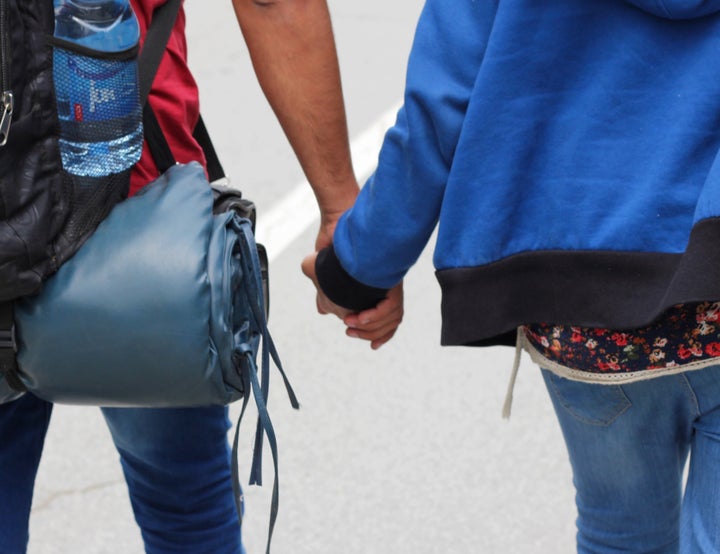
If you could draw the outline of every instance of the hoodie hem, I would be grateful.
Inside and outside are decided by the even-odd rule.
[[[442,344],[476,346],[511,345],[515,343],[515,330],[518,326],[536,323],[552,323],[623,330],[647,326],[667,309],[677,304],[718,300],[720,293],[720,216],[699,221],[693,229],[685,253],[594,251],[540,251],[520,253],[485,266],[441,270],[436,272],[442,291]]]

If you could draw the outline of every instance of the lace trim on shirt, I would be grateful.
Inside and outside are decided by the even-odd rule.
[[[630,382],[697,369],[720,363],[720,302],[706,302],[698,304],[679,305],[670,309],[652,325],[644,328],[626,331],[545,324],[525,326],[522,339],[524,347],[536,363],[564,377],[587,382]]]

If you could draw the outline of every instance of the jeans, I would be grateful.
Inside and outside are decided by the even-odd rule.
[[[141,531],[147,554],[237,554],[243,552],[230,475],[230,456],[227,434],[230,425],[225,407],[203,407],[178,409],[127,408],[106,408],[102,410],[119,454],[135,517]],[[34,483],[53,406],[29,393],[19,399],[0,406],[0,554],[20,554],[26,552],[28,537],[28,526]]]
[[[578,553],[679,553],[720,553],[720,365],[625,385],[600,385],[570,381],[543,370],[543,375],[562,429],[569,454],[576,492]],[[688,454],[690,458],[688,477],[683,494],[683,473]]]

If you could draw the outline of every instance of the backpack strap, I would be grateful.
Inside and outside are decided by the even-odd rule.
[[[143,108],[143,122],[145,139],[159,172],[163,173],[175,165],[176,161],[155,114],[148,101]],[[201,147],[205,156],[208,178],[211,184],[225,178],[225,173],[203,120],[200,115],[192,136]]]
[[[17,346],[15,334],[14,313],[12,300],[0,303],[0,376],[4,377],[11,389],[20,392],[25,392],[27,389],[18,374],[18,369],[16,357],[17,350]]]
[[[150,25],[147,30],[141,52],[138,59],[138,85],[141,103],[145,104],[174,26],[183,0],[169,0],[154,10]]]
[[[139,81],[140,99],[143,106],[143,122],[145,138],[158,170],[161,174],[174,165],[176,161],[154,113],[147,100],[148,96],[174,26],[181,4],[181,0],[169,0],[164,4],[158,7],[153,14],[152,22],[147,31],[139,60]],[[192,135],[202,148],[206,158],[208,175],[210,182],[224,178],[225,174],[201,116],[200,116]]]
[[[155,115],[148,101],[149,92],[165,51],[181,6],[181,0],[169,0],[154,11],[151,23],[146,33],[138,62],[138,73],[140,100],[143,107],[143,131],[150,150],[159,172],[163,173],[175,164],[175,159],[165,138]]]
[[[225,178],[225,173],[217,155],[202,117],[201,114],[192,135],[202,148],[205,155],[209,181],[213,183]]]

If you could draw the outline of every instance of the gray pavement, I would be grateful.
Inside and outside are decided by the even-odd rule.
[[[315,315],[313,291],[298,269],[303,255],[313,247],[312,229],[293,242],[273,263],[271,330],[303,408],[295,413],[285,400],[279,378],[274,380],[270,407],[280,446],[281,509],[273,545],[275,554],[451,554],[504,553],[562,554],[574,552],[573,493],[565,449],[537,368],[524,359],[516,388],[512,420],[504,421],[500,414],[513,357],[511,349],[440,348],[439,294],[428,250],[406,280],[406,319],[394,340],[375,353],[363,343],[344,338],[339,322]],[[31,522],[30,554],[134,554],[144,551],[134,522],[115,451],[98,409],[56,406],[39,474]],[[250,71],[250,66],[229,2],[187,1],[191,62],[201,86],[206,120],[229,176],[266,211],[301,179],[301,172]],[[352,136],[400,98],[412,31],[422,4],[420,0],[350,2],[331,0]],[[250,554],[263,552],[271,490],[272,467],[265,465],[267,486],[247,488],[246,545]],[[249,413],[241,435],[241,476],[247,481],[255,414]]]

